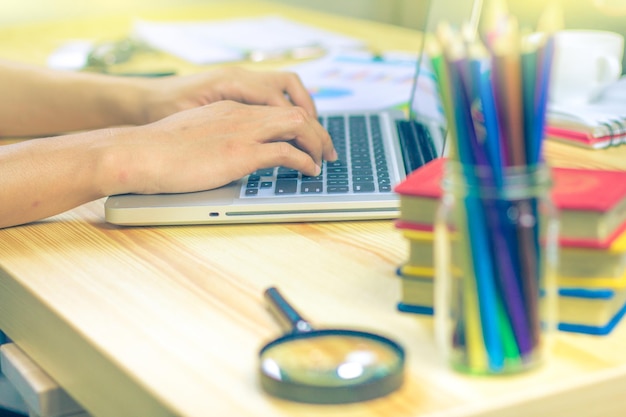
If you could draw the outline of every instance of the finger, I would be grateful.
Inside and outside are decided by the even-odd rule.
[[[322,166],[315,162],[311,155],[293,146],[289,143],[284,141],[265,143],[261,144],[256,155],[258,159],[259,168],[267,168],[277,166],[282,166],[297,170],[305,175],[316,176],[320,174]]]
[[[275,108],[264,108],[274,113],[263,126],[268,130],[263,133],[266,141],[293,141],[295,146],[309,154],[313,159],[317,165],[321,165],[323,159],[330,160],[336,160],[337,154],[335,150],[331,139],[328,133],[315,118],[310,117],[301,107],[293,107],[285,108],[273,107]]]
[[[275,106],[291,106],[295,105],[303,108],[313,117],[317,117],[317,112],[313,101],[307,89],[305,88],[297,74],[288,72],[273,72],[263,74],[263,76],[268,77],[269,81],[268,83],[256,88],[249,97],[248,103],[264,104]]]
[[[259,94],[257,101],[263,104],[271,106],[284,107],[290,107],[295,105],[282,91],[274,88],[269,88],[264,91],[259,91],[259,93],[263,93],[263,95]],[[307,111],[309,114],[310,112],[308,109]]]
[[[313,100],[309,92],[306,88],[297,74],[290,72],[279,73],[282,77],[282,83],[283,81],[282,89],[289,97],[292,103],[303,108],[313,117],[317,117],[317,111]]]

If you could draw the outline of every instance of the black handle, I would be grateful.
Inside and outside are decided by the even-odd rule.
[[[304,333],[312,331],[313,329],[309,322],[302,317],[286,300],[275,287],[270,287],[264,291],[265,297],[269,303],[269,309],[286,331],[294,333]]]

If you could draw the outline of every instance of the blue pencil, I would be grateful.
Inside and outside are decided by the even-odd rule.
[[[474,196],[466,197],[465,202],[468,220],[468,232],[471,244],[471,248],[474,270],[474,277],[477,287],[481,320],[490,369],[494,371],[501,371],[504,365],[504,341],[499,329],[498,300],[498,293],[496,289],[492,259],[492,252],[489,247],[487,228],[484,217],[485,213],[482,209],[480,200]]]
[[[480,201],[477,196],[466,196],[464,202],[468,221],[467,227],[474,273],[465,279],[475,279],[479,303],[480,317],[490,370],[497,372],[501,371],[504,365],[504,344],[499,330],[498,313],[498,303],[492,259],[492,251],[489,250],[488,231],[485,219],[486,214]],[[455,95],[457,105],[455,109],[458,133],[459,148],[463,149],[466,160],[471,161],[470,167],[481,166],[488,169],[488,161],[477,139],[475,128],[470,110],[471,106],[471,99],[470,94],[478,89],[466,84],[472,82],[470,71],[466,57],[460,56],[454,57],[449,66],[449,73],[456,86],[453,90]],[[474,173],[470,170],[463,173],[471,187],[478,186]]]
[[[536,110],[535,117],[534,146],[532,159],[529,163],[537,163],[540,161],[546,120],[546,112],[549,95],[549,89],[553,58],[555,51],[555,45],[554,34],[564,27],[564,17],[561,2],[556,0],[549,0],[540,17],[537,27],[537,32],[541,34],[545,37],[545,44],[539,45],[538,54],[538,61],[537,65],[538,69],[535,95],[536,99],[535,106]]]
[[[477,86],[478,96],[481,104],[481,108],[484,122],[485,136],[482,146],[485,147],[496,185],[500,185],[502,176],[502,164],[503,156],[501,152],[500,139],[500,129],[498,123],[498,116],[490,78],[491,74],[490,61],[486,48],[479,44],[475,44],[470,51],[471,57],[471,68],[472,78]]]
[[[535,307],[532,301],[526,306],[527,296],[522,281],[526,276],[520,276],[517,255],[521,249],[514,228],[509,230],[510,225],[505,219],[506,209],[516,204],[503,202],[504,206],[489,198],[482,202],[477,195],[463,198],[465,207],[473,273],[468,279],[475,278],[482,330],[490,368],[495,371],[503,369],[505,335],[501,334],[501,320],[507,320],[522,358],[531,353],[535,347],[533,323],[529,322],[528,307]],[[465,45],[448,44],[446,60],[453,106],[453,117],[456,129],[455,143],[457,147],[459,159],[464,169],[462,173],[470,186],[494,190],[501,181],[503,168],[513,161],[526,163],[525,136],[517,134],[521,141],[513,141],[517,148],[521,148],[523,155],[506,148],[510,141],[500,142],[503,137],[499,120],[501,116],[496,105],[496,88],[507,89],[513,78],[519,83],[515,86],[521,94],[520,77],[503,78],[501,73],[492,74],[490,67],[479,59],[467,60]],[[502,110],[507,111],[519,109],[522,117],[522,96],[518,94],[519,102],[513,103],[509,100]],[[493,86],[490,80],[492,76],[508,82]],[[510,70],[512,63],[508,61],[506,66],[498,66],[495,70]],[[497,309],[500,301],[506,312],[505,316]],[[516,119],[507,114],[505,121]],[[476,103],[480,103],[480,114],[476,109]],[[484,125],[480,125],[481,112]],[[522,132],[525,126],[519,126]]]
[[[539,62],[536,87],[537,91],[535,92],[536,102],[535,106],[536,112],[534,118],[535,122],[534,127],[532,147],[533,152],[529,164],[537,164],[541,158],[542,144],[544,137],[544,132],[546,120],[546,113],[549,93],[550,77],[554,52],[554,40],[553,36],[549,36],[546,40],[545,44],[539,49]]]
[[[538,49],[536,43],[530,35],[525,35],[522,40],[521,53],[522,89],[522,102],[525,139],[526,161],[528,165],[534,165],[535,149],[538,145],[535,135],[538,114],[537,109],[537,95],[540,90],[537,85],[538,75],[537,67],[538,53]]]
[[[528,240],[526,231],[521,231],[525,236],[524,245],[520,245],[518,241],[518,230],[507,228],[506,214],[511,207],[518,207],[517,203],[513,202],[509,203],[502,201],[496,205],[492,204],[487,208],[491,231],[492,245],[499,281],[499,288],[505,301],[504,305],[509,317],[514,334],[516,338],[521,355],[525,356],[533,351],[535,339],[535,314],[536,304],[531,291],[524,291],[531,284],[525,281],[531,278],[528,274],[523,274],[517,259],[517,255],[521,256],[524,261],[528,263],[535,251],[535,247],[527,246]],[[515,152],[510,148],[508,153]],[[493,142],[499,144],[499,140]]]

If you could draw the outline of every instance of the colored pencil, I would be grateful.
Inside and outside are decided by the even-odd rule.
[[[493,61],[493,71],[494,91],[501,109],[499,121],[505,136],[504,139],[508,147],[508,163],[512,166],[522,166],[526,164],[525,147],[522,98],[522,80],[518,32],[516,20],[511,17],[509,28],[506,33],[494,40],[492,45]]]
[[[552,36],[544,34],[520,34],[516,19],[509,15],[502,1],[495,0],[484,41],[468,32],[457,33],[447,25],[439,25],[436,36],[440,48],[428,48],[433,54],[431,58],[451,130],[451,146],[456,152],[452,158],[461,165],[458,174],[467,188],[459,196],[460,213],[455,213],[465,268],[462,303],[464,316],[459,318],[455,333],[456,346],[465,352],[468,367],[474,372],[501,372],[509,368],[523,367],[533,360],[540,345],[540,324],[539,307],[542,252],[539,242],[538,214],[539,198],[531,194],[520,197],[508,197],[509,175],[518,172],[532,178],[540,161],[549,85],[549,75],[553,52]]]

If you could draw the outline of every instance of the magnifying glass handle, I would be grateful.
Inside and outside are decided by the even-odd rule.
[[[284,329],[290,332],[297,333],[304,333],[313,330],[312,326],[291,306],[275,287],[269,287],[264,293],[265,297],[269,303],[269,309],[279,322]]]

